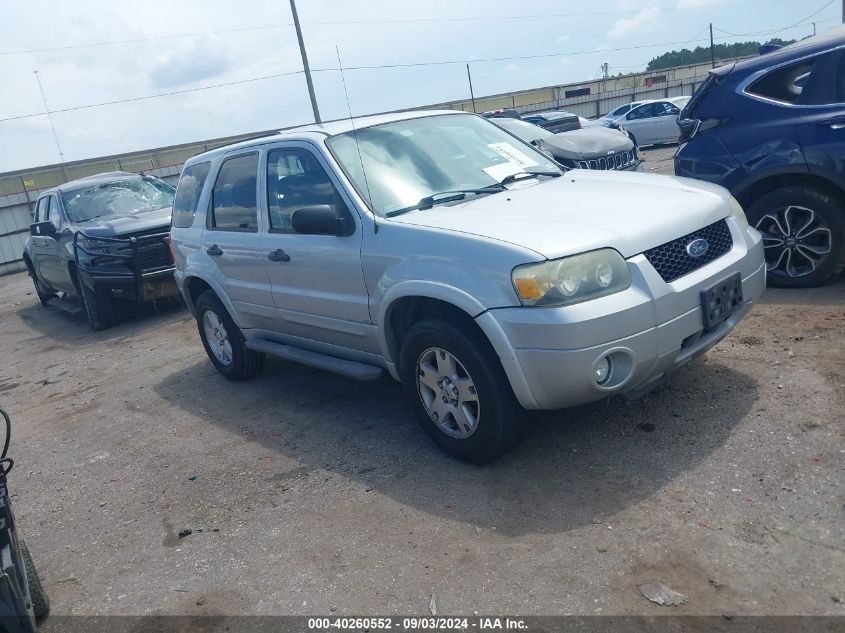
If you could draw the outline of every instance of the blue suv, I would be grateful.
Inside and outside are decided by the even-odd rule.
[[[838,28],[750,60],[715,68],[682,111],[679,120],[681,134],[675,160],[675,174],[706,180],[726,187],[741,202],[751,224],[763,234],[769,285],[787,287],[816,286],[829,280],[845,268],[845,27]]]

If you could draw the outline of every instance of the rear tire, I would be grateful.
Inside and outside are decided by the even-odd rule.
[[[808,287],[821,285],[842,271],[845,266],[845,206],[842,201],[823,191],[797,186],[786,186],[767,193],[749,205],[747,212],[748,222],[763,234],[769,285],[779,287]]]
[[[459,459],[476,464],[486,463],[507,452],[520,443],[527,433],[524,411],[516,400],[499,359],[483,335],[468,328],[460,328],[443,320],[428,320],[417,323],[410,328],[402,345],[400,371],[406,396],[424,429],[441,449]]]
[[[49,301],[57,296],[56,294],[47,290],[37,276],[29,261],[26,261],[27,271],[32,280],[39,300],[42,305],[46,307]]]
[[[114,313],[111,298],[101,291],[89,288],[85,283],[80,281],[79,285],[81,289],[81,299],[85,309],[89,324],[92,330],[98,331],[110,328],[115,324]]]
[[[209,358],[219,372],[228,379],[234,381],[244,381],[253,377],[263,368],[265,361],[265,354],[247,348],[245,338],[217,296],[211,290],[201,293],[196,302],[196,317],[199,334]]]
[[[48,615],[50,608],[49,598],[44,588],[33,561],[25,541],[21,539],[20,544],[22,559],[26,573],[28,586],[35,619],[40,621]]]

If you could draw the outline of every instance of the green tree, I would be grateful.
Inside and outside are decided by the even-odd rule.
[[[647,64],[646,72],[681,66],[698,64],[710,61],[710,47],[697,46],[694,50],[688,49],[674,50],[655,57]],[[729,44],[715,44],[714,50],[716,60],[756,55],[762,43],[755,41],[748,41]],[[779,38],[774,38],[766,42],[766,44],[774,44],[782,46],[790,44],[797,40],[786,41]]]

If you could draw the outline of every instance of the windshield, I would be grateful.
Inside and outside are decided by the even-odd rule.
[[[518,137],[525,142],[530,143],[535,140],[555,137],[554,133],[531,123],[525,121],[514,119],[497,119],[493,122]]]
[[[357,130],[357,148],[354,131],[331,137],[327,142],[329,148],[361,196],[376,214],[382,215],[416,204],[423,198],[441,192],[480,189],[499,183],[508,176],[527,171],[552,171],[560,174],[560,169],[542,154],[517,140],[494,124],[478,116],[456,114],[410,119]]]
[[[73,222],[83,222],[96,218],[111,216],[121,217],[131,215],[137,212],[172,206],[174,198],[174,188],[163,181],[147,178],[136,178],[107,183],[61,194],[69,220]]]

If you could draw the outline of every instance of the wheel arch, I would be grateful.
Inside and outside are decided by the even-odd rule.
[[[735,189],[735,196],[745,210],[763,195],[780,188],[791,186],[800,186],[815,189],[835,197],[845,204],[845,191],[830,180],[820,176],[808,173],[790,172],[770,175],[745,183]]]

